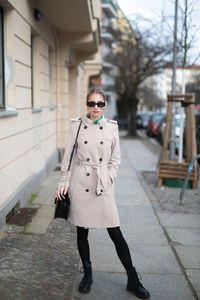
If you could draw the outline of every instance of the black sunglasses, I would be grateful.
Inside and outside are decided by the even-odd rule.
[[[105,102],[100,101],[98,102],[91,101],[87,101],[87,106],[90,107],[95,107],[96,104],[99,108],[101,108],[105,106]]]

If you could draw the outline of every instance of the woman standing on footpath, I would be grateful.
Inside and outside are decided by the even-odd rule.
[[[93,280],[92,273],[92,267],[90,259],[90,251],[88,239],[89,228],[106,228],[111,239],[114,243],[116,250],[118,256],[125,269],[128,276],[127,289],[135,294],[137,297],[145,299],[150,297],[149,293],[143,286],[139,280],[135,267],[133,265],[129,249],[120,229],[120,222],[114,195],[114,178],[116,177],[120,160],[120,152],[118,126],[116,121],[105,119],[102,113],[107,105],[106,97],[103,91],[97,88],[94,88],[88,92],[86,104],[88,110],[88,114],[82,118],[82,122],[78,138],[77,156],[78,164],[74,166],[74,170],[67,171],[71,152],[80,123],[80,119],[72,119],[69,134],[61,168],[62,174],[56,192],[56,198],[62,201],[62,195],[68,191],[70,196],[71,204],[69,222],[73,224],[77,227],[77,244],[84,271],[84,276],[79,285],[79,292],[86,293],[90,291]]]

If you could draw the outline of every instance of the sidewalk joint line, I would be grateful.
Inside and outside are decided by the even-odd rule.
[[[185,278],[186,282],[187,282],[189,287],[191,291],[193,296],[194,296],[195,300],[199,300],[199,299],[198,295],[191,282],[188,276],[176,250],[174,246],[173,245],[173,241],[171,240],[169,235],[166,229],[162,224],[160,219],[154,206],[152,199],[156,199],[149,189],[146,182],[145,181],[142,176],[141,172],[135,170],[133,166],[132,166],[136,173],[140,182],[141,182],[142,186],[144,189],[149,199],[151,204],[154,211],[154,213],[158,221],[158,222],[162,229],[170,247],[177,261],[182,273]],[[132,163],[129,159],[131,166],[132,164]]]

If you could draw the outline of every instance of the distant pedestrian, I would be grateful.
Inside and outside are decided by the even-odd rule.
[[[114,243],[116,250],[118,256],[125,269],[128,276],[127,289],[135,294],[137,297],[145,299],[150,297],[149,293],[143,286],[139,280],[135,267],[133,265],[129,249],[120,229],[120,224],[119,217],[114,195],[114,178],[116,177],[120,160],[120,148],[119,141],[118,126],[116,121],[104,118],[103,111],[107,105],[106,97],[103,91],[98,88],[94,88],[88,92],[86,104],[89,113],[83,117],[78,139],[78,145],[76,153],[78,164],[68,171],[67,170],[72,149],[80,122],[80,119],[72,119],[71,122],[67,143],[61,167],[62,174],[56,192],[56,199],[62,200],[61,195],[68,191],[70,196],[71,202],[69,221],[77,227],[77,244],[79,253],[82,261],[84,272],[84,276],[79,285],[79,291],[82,293],[89,293],[93,281],[92,272],[92,267],[90,259],[90,251],[88,239],[89,228],[106,228],[110,237]]]

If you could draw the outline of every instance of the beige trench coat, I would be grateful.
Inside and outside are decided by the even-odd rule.
[[[114,190],[114,178],[116,177],[120,160],[120,152],[118,128],[117,122],[112,120],[108,120],[103,117],[96,125],[86,116],[82,118],[82,123],[78,138],[78,145],[76,155],[77,164],[72,165],[70,171],[67,172],[70,156],[80,122],[80,119],[72,119],[71,122],[67,143],[61,167],[62,174],[58,186],[64,186],[68,187],[68,191],[71,199],[71,207],[69,219],[70,222],[75,225],[87,228],[104,228],[120,226],[119,216],[115,201]]]

